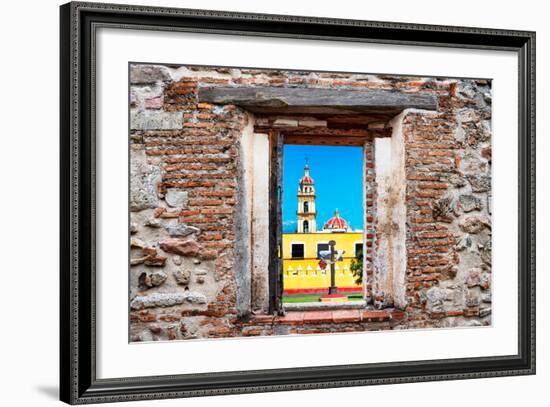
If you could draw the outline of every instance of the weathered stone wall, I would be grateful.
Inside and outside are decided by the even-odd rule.
[[[365,196],[364,207],[365,216],[364,217],[364,243],[363,248],[364,252],[363,261],[364,273],[363,286],[367,302],[372,303],[374,299],[373,292],[374,269],[373,264],[375,258],[374,253],[374,249],[376,230],[376,188],[375,163],[374,156],[375,152],[374,147],[374,143],[372,140],[365,143],[363,147],[363,157],[364,175],[363,180]]]
[[[132,247],[130,280],[131,340],[169,339],[216,335],[226,331],[228,322],[219,317],[231,320],[237,312],[235,265],[236,208],[242,171],[239,150],[239,139],[248,119],[246,113],[233,106],[222,107],[197,104],[196,95],[198,84],[196,80],[173,80],[173,70],[156,66],[132,66],[131,71],[131,156],[132,178],[130,190],[131,212]],[[153,264],[148,258],[148,252],[162,258]],[[135,167],[139,167],[141,176],[136,176]],[[210,318],[214,323],[204,323]]]
[[[439,95],[439,112],[410,112],[405,115],[403,125],[405,140],[407,179],[407,203],[409,230],[407,241],[408,264],[407,273],[407,286],[408,308],[411,321],[410,326],[425,327],[490,324],[491,304],[491,97],[490,82],[485,80],[452,81],[447,89]]]
[[[131,235],[130,272],[130,332],[132,341],[162,340],[266,334],[388,329],[400,327],[458,326],[490,323],[491,244],[490,235],[490,83],[486,81],[399,77],[375,75],[148,65],[132,65],[130,71],[130,231]],[[214,105],[198,101],[198,88],[207,86],[245,86],[312,87],[338,89],[382,89],[438,96],[439,111],[405,111],[402,115],[401,129],[405,152],[406,196],[406,274],[401,282],[396,275],[391,283],[404,287],[406,301],[398,318],[391,314],[346,320],[334,314],[330,320],[301,319],[302,325],[291,325],[292,316],[278,322],[272,317],[251,316],[242,310],[248,305],[261,312],[265,299],[243,294],[242,275],[255,265],[246,252],[247,242],[255,247],[264,243],[243,238],[249,231],[242,229],[255,202],[246,202],[246,161],[243,153],[242,134],[255,118],[249,112],[233,105]],[[374,142],[365,146],[365,231],[367,280],[365,284],[368,299],[380,307],[398,307],[384,291],[373,294],[376,269],[378,225]],[[252,276],[244,290],[265,286],[265,281],[254,281]],[[388,123],[374,120],[367,128],[388,128]]]

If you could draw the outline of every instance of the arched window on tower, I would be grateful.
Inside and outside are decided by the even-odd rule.
[[[309,223],[306,219],[303,223],[303,229],[304,233],[309,233]]]
[[[308,213],[309,211],[309,202],[307,201],[305,201],[303,207],[304,213]]]

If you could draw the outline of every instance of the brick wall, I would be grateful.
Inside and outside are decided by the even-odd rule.
[[[491,161],[491,102],[490,83],[484,80],[468,81],[453,83],[439,92],[440,111],[436,113],[411,112],[404,119],[404,129],[406,140],[407,202],[409,224],[407,282],[408,310],[413,321],[410,325],[423,327],[490,324],[491,302],[491,223],[490,219]]]
[[[372,282],[373,274],[374,249],[376,232],[376,187],[375,182],[374,143],[371,141],[364,144],[364,157],[363,155],[365,173],[363,182],[365,191],[365,198],[364,209],[365,213],[364,222],[364,263],[365,273],[367,278],[362,282],[365,290],[367,301],[372,302],[373,298],[372,292],[373,288]]]
[[[491,161],[490,128],[490,83],[482,80],[444,80],[376,75],[148,65],[132,65],[130,72],[130,167],[131,252],[130,281],[130,332],[132,341],[139,341],[284,333],[390,329],[394,327],[422,327],[490,324],[491,241],[490,236],[490,165]],[[337,317],[283,329],[288,323],[271,319],[268,324],[257,315],[245,320],[237,317],[236,243],[239,223],[240,187],[243,182],[243,164],[239,145],[241,134],[253,117],[243,109],[232,105],[214,105],[198,102],[198,89],[203,86],[248,86],[311,87],[342,89],[384,89],[438,96],[438,112],[405,111],[402,129],[405,142],[407,233],[406,309],[398,318],[363,319],[344,322]],[[376,154],[374,143],[365,144],[366,211],[365,215],[367,294],[371,291],[377,231],[374,161]],[[375,117],[372,123],[360,125],[382,133],[386,124]]]

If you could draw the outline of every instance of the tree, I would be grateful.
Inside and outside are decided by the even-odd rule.
[[[363,280],[363,255],[362,251],[359,251],[356,255],[356,257],[351,260],[350,268],[353,274],[356,284],[362,284]]]

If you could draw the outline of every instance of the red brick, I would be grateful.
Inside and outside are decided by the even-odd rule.
[[[218,241],[223,239],[223,235],[221,233],[217,233],[209,234],[204,233],[202,234],[201,235],[201,240],[206,241]]]
[[[233,213],[233,209],[231,208],[216,208],[212,209],[201,209],[201,213],[204,214],[231,214]]]
[[[188,201],[189,206],[218,206],[223,204],[224,202],[223,200],[213,199],[192,199]]]
[[[265,335],[262,329],[250,329],[249,330],[243,331],[243,336],[258,336]]]
[[[419,184],[419,186],[420,189],[446,189],[450,186],[448,184],[444,183],[423,183]]]
[[[197,191],[193,193],[193,196],[202,195],[202,196],[223,197],[232,197],[236,194],[234,190],[225,190],[223,191]]]
[[[149,322],[156,321],[156,314],[150,311],[141,311],[137,313],[137,318],[138,318],[140,322]]]
[[[252,324],[269,324],[273,323],[275,319],[275,315],[254,315],[249,323]]]
[[[200,210],[196,209],[198,210],[186,210],[179,212],[179,215],[182,216],[193,216],[198,215],[200,214]]]
[[[159,216],[161,218],[177,218],[180,216],[179,213],[180,212],[170,212],[164,211],[166,212],[162,212]]]
[[[391,317],[389,312],[385,311],[377,311],[363,310],[361,315],[362,321],[367,321],[371,320],[378,321],[389,320]]]
[[[391,311],[390,313],[391,319],[396,320],[400,320],[405,318],[406,317],[406,313],[402,311]]]
[[[302,312],[287,312],[286,315],[282,316],[277,316],[275,319],[275,323],[278,323],[292,325],[299,325],[303,324],[304,320],[304,313]]]
[[[332,313],[332,317],[334,322],[336,323],[357,322],[361,321],[361,311],[359,310],[334,310]]]
[[[176,315],[166,314],[168,315],[160,315],[158,319],[162,321],[169,322],[173,322],[181,320],[181,317],[180,317]]]
[[[328,323],[332,322],[332,312],[330,311],[306,311],[308,312],[304,312],[303,321],[305,323]]]

